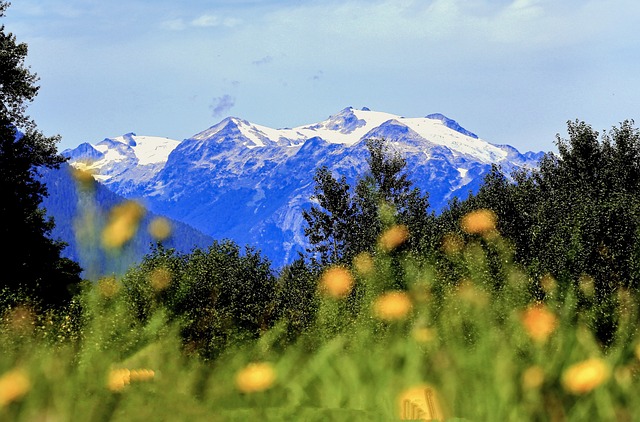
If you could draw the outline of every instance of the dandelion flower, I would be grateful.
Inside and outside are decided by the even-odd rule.
[[[122,391],[125,387],[131,383],[131,370],[122,368],[124,369],[114,369],[109,372],[107,381],[107,385],[108,389],[114,392],[118,392]]]
[[[149,224],[148,229],[149,234],[157,241],[162,241],[166,239],[170,236],[172,232],[172,228],[171,224],[169,220],[163,217],[157,217],[152,220]]]
[[[323,294],[336,298],[342,298],[347,296],[350,292],[354,284],[354,280],[352,275],[346,268],[338,266],[334,266],[325,271],[322,276],[320,282],[320,289]]]
[[[525,310],[522,315],[522,323],[527,333],[534,341],[543,342],[555,331],[557,324],[557,317],[543,305],[533,305]]]
[[[381,249],[387,252],[389,252],[395,249],[401,245],[407,240],[409,236],[409,232],[407,227],[403,225],[395,225],[384,232],[380,237],[378,242]]]
[[[120,248],[126,243],[131,240],[137,231],[140,222],[145,212],[144,208],[135,201],[126,201],[124,203],[114,206],[110,213],[108,222],[102,233],[102,243],[105,248],[112,249],[116,249]]]
[[[444,236],[442,240],[442,248],[444,252],[448,255],[455,255],[459,253],[463,250],[464,246],[464,242],[462,238],[458,235],[454,233],[449,233]]]
[[[356,270],[359,274],[365,275],[370,275],[374,270],[374,263],[373,259],[370,254],[366,252],[362,252],[356,256],[353,260],[353,265]]]
[[[388,321],[401,320],[406,318],[412,309],[412,302],[407,293],[398,291],[388,292],[383,294],[376,299],[373,304],[373,312],[376,317],[382,320]]]
[[[592,358],[573,365],[564,372],[562,379],[563,387],[569,392],[575,394],[584,394],[591,391],[608,380],[610,373],[610,369],[604,361],[598,358]]]
[[[424,344],[428,343],[432,341],[436,338],[437,334],[436,330],[434,328],[424,327],[417,327],[412,330],[411,334],[415,341],[419,343]]]
[[[117,295],[120,289],[120,286],[117,281],[115,277],[111,276],[112,277],[104,277],[98,281],[98,290],[103,297],[108,298],[112,298]]]
[[[493,211],[486,209],[481,209],[474,211],[467,214],[462,218],[461,225],[464,231],[470,234],[478,234],[485,235],[495,231],[496,229],[497,217]]]
[[[12,402],[17,400],[24,396],[30,389],[31,385],[28,375],[21,369],[14,369],[8,372],[7,372],[0,377],[0,408],[1,408]]]
[[[435,388],[427,384],[422,384],[406,389],[400,393],[397,400],[400,420],[435,420],[442,421],[446,419],[445,413],[440,396]]]
[[[235,379],[236,387],[242,392],[247,393],[251,393],[264,391],[272,387],[276,379],[276,373],[272,365],[266,362],[250,363],[238,372]]]
[[[545,375],[543,370],[539,365],[535,365],[526,369],[522,375],[522,384],[525,390],[532,390],[537,389],[544,383]]]
[[[160,291],[166,289],[170,284],[172,279],[172,275],[170,270],[164,267],[159,267],[152,270],[149,275],[149,283],[155,290]]]
[[[130,371],[130,381],[132,382],[149,381],[155,378],[155,373],[153,370],[147,369],[135,369]]]
[[[88,190],[93,189],[95,185],[95,181],[92,169],[82,168],[83,167],[76,168],[72,167],[71,174],[75,181],[77,182],[81,189]]]

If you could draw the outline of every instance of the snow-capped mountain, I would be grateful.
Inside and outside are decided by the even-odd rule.
[[[151,210],[186,223],[215,238],[230,238],[240,243],[258,247],[278,265],[291,261],[304,246],[302,209],[309,206],[314,185],[313,178],[316,169],[323,165],[352,182],[366,171],[366,139],[383,138],[407,160],[410,179],[424,191],[429,192],[431,206],[438,211],[454,196],[466,196],[469,191],[477,189],[492,163],[500,164],[506,174],[519,167],[535,167],[542,153],[519,153],[514,147],[491,144],[439,113],[417,118],[407,118],[387,113],[349,107],[321,122],[295,128],[273,129],[230,116],[208,129],[180,142],[163,138],[141,137],[130,134],[115,138],[109,138],[95,145],[83,144],[72,150],[65,151],[72,165],[91,168],[97,179],[119,194],[128,197],[144,198]]]

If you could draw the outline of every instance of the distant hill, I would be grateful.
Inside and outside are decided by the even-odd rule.
[[[147,231],[148,223],[159,216],[152,212],[147,212],[140,226],[137,236],[123,250],[118,256],[109,255],[99,247],[100,228],[104,226],[109,210],[115,205],[122,203],[126,199],[112,192],[103,185],[96,183],[94,192],[79,192],[77,184],[71,174],[71,167],[64,163],[59,170],[44,170],[42,177],[47,186],[49,196],[45,198],[42,205],[47,211],[48,215],[54,217],[55,227],[52,233],[52,238],[65,241],[69,245],[63,250],[63,255],[80,263],[86,276],[124,273],[132,264],[140,262],[143,256],[149,252],[154,240]],[[189,252],[196,246],[205,248],[213,242],[212,238],[182,222],[171,220],[172,236],[163,242],[165,246],[183,252]],[[84,243],[80,244],[78,236],[79,225],[85,230],[94,234],[93,238],[85,239]],[[81,220],[93,211],[96,217],[90,220],[91,224],[82,224]]]

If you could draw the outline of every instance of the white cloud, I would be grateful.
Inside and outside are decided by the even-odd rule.
[[[219,26],[222,22],[221,18],[215,15],[205,14],[198,17],[191,21],[191,25],[195,27],[214,27]]]

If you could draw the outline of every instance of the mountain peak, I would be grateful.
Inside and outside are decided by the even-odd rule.
[[[439,120],[447,127],[458,132],[475,139],[479,139],[477,135],[467,130],[458,124],[455,120],[451,119],[440,113],[434,113],[426,116],[426,118],[435,120]]]

